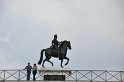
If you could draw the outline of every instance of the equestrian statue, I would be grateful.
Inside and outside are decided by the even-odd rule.
[[[38,62],[39,66],[41,63],[42,63],[42,65],[43,68],[44,66],[45,61],[47,61],[51,63],[53,67],[53,62],[50,61],[51,57],[54,57],[59,59],[60,61],[61,59],[61,67],[63,68],[62,62],[63,64],[63,59],[66,59],[68,61],[64,64],[67,65],[69,61],[69,59],[70,58],[66,57],[67,53],[67,50],[70,49],[71,51],[71,45],[70,41],[66,41],[66,40],[60,42],[57,40],[57,36],[55,33],[54,38],[52,41],[52,46],[51,47],[46,49],[42,49],[40,55],[40,60]],[[43,54],[43,52],[45,52],[45,56],[46,58],[43,60]],[[42,62],[42,59],[43,61],[43,64]]]

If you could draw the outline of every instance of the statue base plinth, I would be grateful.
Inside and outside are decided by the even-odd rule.
[[[71,74],[71,70],[70,70],[66,68],[55,68],[51,67],[53,68],[41,68],[39,71],[39,72],[41,76],[41,80],[50,81],[62,81],[69,80],[69,77],[67,77]]]

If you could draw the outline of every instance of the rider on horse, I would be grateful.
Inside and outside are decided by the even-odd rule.
[[[54,36],[54,39],[52,41],[52,48],[57,50],[59,59],[60,61],[61,59],[60,49],[59,46],[61,42],[58,42],[56,33]]]

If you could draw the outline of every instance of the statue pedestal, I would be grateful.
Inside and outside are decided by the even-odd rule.
[[[41,80],[48,81],[62,81],[69,80],[69,75],[71,74],[71,70],[70,70],[66,68],[55,68],[51,67],[53,68],[41,68],[39,71],[39,72],[41,76]]]

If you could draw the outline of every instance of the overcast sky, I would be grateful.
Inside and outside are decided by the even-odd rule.
[[[99,70],[124,70],[124,0],[0,0],[0,69],[23,69],[29,61],[32,64],[37,63],[40,57],[40,51],[45,48],[51,47],[51,43],[54,34],[58,34],[58,40],[60,41],[67,40],[71,42],[72,50],[68,50],[67,57],[69,57],[70,61],[66,68],[71,69],[94,70],[92,69]],[[54,67],[60,67],[60,60],[53,58],[50,60],[54,63]],[[50,63],[46,62],[44,67],[51,67]],[[42,66],[38,65],[39,69]]]

